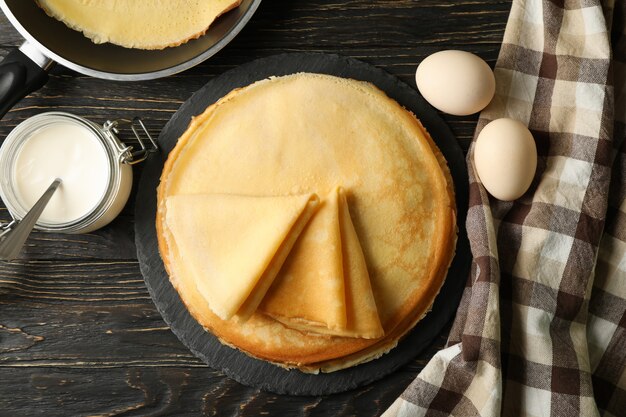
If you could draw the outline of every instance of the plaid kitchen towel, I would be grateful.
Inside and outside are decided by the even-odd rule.
[[[383,416],[626,416],[626,147],[624,143],[626,112],[626,70],[625,1],[575,0],[514,0],[496,67],[497,92],[495,98],[479,119],[476,133],[491,120],[502,117],[516,118],[529,126],[535,138],[539,154],[538,169],[530,190],[516,202],[501,202],[489,197],[475,174],[472,146],[467,158],[470,176],[470,204],[467,223],[473,257],[470,276],[446,347],[435,356],[396,402],[386,412]]]

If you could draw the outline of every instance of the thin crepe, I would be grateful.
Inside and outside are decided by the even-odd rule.
[[[324,328],[335,330],[345,329],[347,322],[340,228],[339,222],[338,193],[334,189],[321,203],[320,207],[307,225],[288,256],[281,271],[280,277],[269,290],[260,306],[261,311],[285,323],[297,323],[306,329]]]
[[[260,306],[260,310],[289,327],[308,332],[351,337],[376,338],[384,334],[380,321],[370,283],[366,265],[359,241],[351,221],[344,190],[338,186],[322,201],[321,206],[307,226],[289,255],[283,267],[280,279],[276,280]]]
[[[226,321],[236,314],[253,291],[261,298],[259,291],[270,286],[297,237],[315,210],[319,200],[315,194],[275,197],[257,197],[221,194],[170,196],[166,202],[166,222],[181,258],[193,275],[197,288],[213,312]],[[250,307],[256,309],[256,305]]]
[[[34,0],[49,15],[61,21],[71,28],[81,32],[95,43],[103,43],[108,42],[129,48],[148,49],[161,49],[171,46],[176,46],[203,35],[216,18],[227,11],[238,6],[242,0],[42,0]]]
[[[349,337],[378,338],[384,336],[384,330],[381,324],[375,299],[372,289],[365,259],[358,237],[350,216],[348,203],[344,189],[339,189],[339,218],[341,230],[344,280],[346,289],[346,296],[347,326],[344,331],[335,333]]]

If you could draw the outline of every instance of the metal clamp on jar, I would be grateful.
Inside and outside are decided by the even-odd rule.
[[[13,219],[10,223],[0,225],[0,239],[10,231],[12,226],[24,216],[55,178],[61,179],[61,184],[35,224],[36,229],[53,232],[70,233],[86,233],[105,226],[117,216],[127,202],[132,186],[132,165],[139,163],[158,150],[157,145],[140,119],[107,121],[102,127],[84,118],[72,114],[60,112],[48,112],[29,118],[17,126],[8,136],[0,149],[0,195]],[[123,143],[119,138],[119,128],[123,125],[129,125],[141,149],[136,149]]]

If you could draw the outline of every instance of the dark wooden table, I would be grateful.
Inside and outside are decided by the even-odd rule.
[[[34,233],[20,259],[10,263],[0,262],[0,416],[194,416],[198,415],[241,416],[275,415],[364,416],[380,415],[413,379],[436,350],[445,343],[445,334],[427,351],[409,365],[381,381],[350,392],[324,397],[299,397],[279,396],[241,385],[198,361],[172,334],[153,305],[139,271],[133,239],[133,195],[123,213],[109,226],[88,235],[61,235]],[[58,110],[76,113],[100,124],[109,119],[141,116],[149,129],[156,135],[185,99],[215,75],[255,58],[291,51],[313,51],[339,53],[360,59],[385,69],[413,86],[416,64],[429,54],[444,49],[461,49],[477,53],[493,66],[498,52],[510,6],[510,0],[439,1],[429,0],[265,0],[250,23],[231,44],[207,62],[178,75],[159,80],[130,83],[114,82],[86,77],[57,65],[47,86],[20,102],[0,122],[0,138],[4,138],[19,122],[40,112]],[[471,138],[476,118],[444,116],[465,150]],[[0,14],[0,57],[23,40]],[[0,205],[0,222],[10,217]]]

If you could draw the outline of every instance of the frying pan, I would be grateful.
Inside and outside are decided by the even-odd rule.
[[[124,48],[110,43],[95,44],[78,32],[71,29],[61,22],[49,16],[35,4],[35,0],[0,0],[0,7],[11,23],[26,40],[21,47],[10,52],[0,64],[0,118],[19,100],[44,85],[48,78],[47,72],[56,62],[83,74],[105,79],[125,81],[148,80],[171,75],[189,68],[209,58],[230,42],[250,19],[256,10],[261,0],[242,0],[240,6],[228,12],[216,20],[204,36],[181,45],[160,50],[145,50]]]

